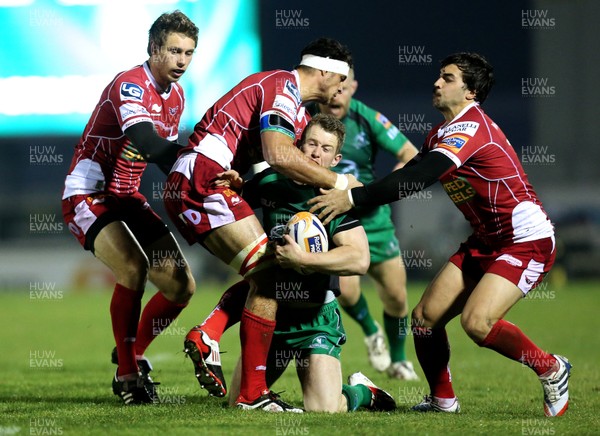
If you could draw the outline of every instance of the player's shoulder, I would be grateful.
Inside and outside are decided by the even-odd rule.
[[[482,139],[481,135],[487,138],[488,133],[492,133],[492,130],[499,130],[499,128],[483,110],[479,104],[475,103],[464,110],[465,111],[456,118],[443,129],[445,136],[457,134],[462,134],[471,137],[478,137]]]
[[[365,103],[355,98],[351,98],[350,104],[349,111],[361,113],[365,113],[365,112],[369,113],[374,112],[376,111],[373,109]]]
[[[349,112],[350,115],[356,118],[360,118],[367,122],[371,127],[380,125],[386,128],[388,128],[393,125],[385,115],[379,111],[369,106],[365,103],[359,100],[353,98],[350,103]]]
[[[130,82],[135,83],[139,85],[143,85],[147,79],[144,69],[143,65],[138,65],[126,70],[122,71],[116,74],[112,82],[116,84],[120,84],[124,82]]]
[[[271,70],[254,73],[246,77],[241,83],[262,83],[272,81],[279,81],[283,79],[292,80],[295,82],[295,78],[294,74],[290,71],[279,69],[275,70]]]
[[[145,84],[147,77],[144,71],[143,65],[139,65],[127,70],[123,71],[117,74],[108,86],[109,93],[113,94],[118,93],[120,100],[125,100],[142,101],[143,99],[146,86]]]

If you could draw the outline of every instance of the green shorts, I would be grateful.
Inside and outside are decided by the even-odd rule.
[[[373,264],[380,263],[399,256],[400,254],[399,242],[395,234],[395,227],[391,218],[391,209],[389,205],[382,205],[366,215],[360,215],[360,220],[362,225],[366,232],[369,244],[371,263]]]
[[[308,358],[311,354],[325,354],[340,359],[341,347],[346,341],[346,336],[341,317],[337,300],[324,305],[313,308],[293,308],[285,309],[280,306],[277,317],[277,324],[273,337],[267,362],[267,381],[269,385],[280,376],[290,362],[295,360],[297,366],[307,366]]]

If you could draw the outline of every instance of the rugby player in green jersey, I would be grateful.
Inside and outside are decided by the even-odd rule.
[[[344,215],[338,216],[326,226],[329,242],[329,252],[307,253],[288,235],[283,234],[284,225],[295,213],[307,210],[306,202],[319,193],[318,188],[297,182],[268,167],[243,186],[242,196],[254,208],[261,208],[263,215],[263,227],[270,230],[272,240],[278,240],[279,244],[272,243],[275,258],[281,267],[272,270],[275,285],[272,292],[278,303],[277,322],[266,365],[266,379],[269,387],[277,380],[290,363],[294,362],[302,388],[305,411],[348,412],[362,407],[372,410],[392,410],[396,407],[393,397],[375,385],[360,372],[350,375],[347,385],[342,383],[340,356],[341,346],[346,340],[336,297],[339,293],[338,275],[353,275],[366,273],[369,263],[368,244],[365,232],[357,219]],[[339,152],[343,143],[344,125],[333,116],[321,114],[310,120],[300,140],[300,150],[316,164],[328,168],[336,165],[342,157]],[[216,308],[208,317],[213,330],[219,322],[225,328],[239,320],[249,285],[241,281],[226,291]],[[234,405],[240,389],[241,368],[238,362],[229,391],[230,404]],[[229,177],[237,182],[230,185],[239,189],[242,183],[235,171],[227,171]],[[257,404],[252,408],[264,408],[273,412],[274,403],[265,401],[264,405]],[[195,328],[200,333],[208,329],[206,323]],[[297,413],[301,410],[288,406],[284,411]],[[210,331],[210,337],[220,336],[221,332]],[[212,366],[208,369],[221,373],[220,369]]]
[[[418,379],[411,362],[407,360],[405,350],[406,333],[409,327],[405,271],[389,205],[355,210],[355,214],[360,220],[367,234],[371,259],[371,263],[368,273],[375,281],[380,299],[383,303],[383,322],[389,345],[389,352],[386,346],[382,328],[373,318],[360,288],[360,275],[340,277],[341,295],[338,299],[344,311],[362,326],[371,365],[378,371],[386,371],[392,377],[405,380],[414,380]],[[329,105],[318,104],[320,112],[334,115],[344,123],[346,130],[346,138],[343,146],[344,157],[333,170],[339,173],[351,173],[364,185],[375,180],[374,164],[376,155],[381,149],[397,157],[398,163],[394,169],[400,168],[419,152],[414,145],[382,114],[353,98],[358,85],[352,68],[340,92]]]

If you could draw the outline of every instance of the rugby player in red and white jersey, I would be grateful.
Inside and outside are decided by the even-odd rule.
[[[431,282],[411,315],[416,353],[432,392],[422,402],[412,408],[417,411],[459,412],[460,407],[452,387],[448,364],[450,355],[445,326],[451,319],[460,314],[462,327],[474,342],[533,369],[541,381],[544,392],[544,413],[548,416],[562,415],[568,407],[568,381],[571,365],[565,357],[546,353],[534,344],[517,326],[503,319],[510,308],[540,283],[553,264],[556,254],[553,226],[523,170],[516,153],[502,131],[480,108],[494,82],[492,67],[482,56],[472,53],[457,53],[442,60],[440,77],[434,83],[433,104],[444,116],[445,120],[430,132],[419,154],[402,169],[364,187],[355,188],[342,193],[331,192],[313,199],[311,211],[322,209],[320,216],[326,224],[330,218],[355,206],[385,204],[403,198],[440,180],[446,192],[472,226],[473,232]]]
[[[139,190],[141,177],[148,163],[156,163],[168,172],[182,146],[177,144],[179,119],[184,108],[183,88],[176,83],[189,66],[198,41],[198,27],[180,11],[162,14],[152,25],[149,31],[148,53],[150,57],[145,63],[118,74],[104,90],[76,148],[66,180],[62,201],[63,214],[68,227],[84,248],[90,251],[114,272],[116,283],[110,306],[112,326],[116,344],[113,361],[119,365],[113,381],[113,392],[127,404],[156,402],[158,398],[148,373],[152,368],[143,354],[151,341],[176,318],[194,293],[195,284],[188,265],[176,241],[159,216],[153,211]],[[149,300],[140,316],[142,296],[148,279],[160,290]]]
[[[303,104],[314,101],[328,104],[340,91],[352,62],[349,50],[334,39],[320,38],[302,49],[300,65],[291,71],[277,70],[253,74],[243,80],[214,104],[196,126],[187,146],[180,154],[168,178],[165,200],[166,210],[190,245],[198,242],[220,259],[231,266],[251,283],[251,288],[241,320],[240,331],[242,350],[242,383],[237,403],[240,408],[282,411],[299,411],[280,400],[267,387],[265,376],[266,360],[275,324],[276,302],[273,297],[275,286],[270,268],[275,260],[267,252],[267,236],[250,206],[232,189],[214,184],[220,173],[233,169],[243,175],[254,164],[264,160],[276,170],[297,181],[322,187],[343,189],[357,185],[356,178],[338,174],[315,164],[293,145],[308,122]],[[225,390],[218,354],[218,343],[201,330],[193,329],[186,338],[186,351],[193,360],[197,378],[201,385],[214,395],[223,397]]]

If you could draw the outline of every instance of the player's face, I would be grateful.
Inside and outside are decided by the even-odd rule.
[[[167,38],[164,46],[159,48],[154,49],[153,54],[150,58],[150,66],[154,77],[160,86],[164,89],[168,88],[169,84],[173,82],[177,82],[185,72],[191,62],[195,49],[195,45],[194,40],[180,33],[170,33]]]
[[[454,64],[450,64],[441,69],[439,78],[434,82],[433,95],[433,106],[443,112],[449,110],[451,111],[456,108],[463,106],[467,103],[471,102],[474,96],[473,92],[468,90],[465,83],[464,84],[461,70]]]
[[[327,104],[331,104],[336,95],[340,94],[342,91],[342,85],[346,78],[340,74],[329,72],[325,72],[324,78],[322,84],[322,93],[323,97],[320,103]]]
[[[342,156],[337,152],[338,146],[338,137],[333,133],[328,132],[318,125],[310,126],[305,138],[305,142],[301,145],[300,150],[314,162],[323,167],[328,168],[337,165]]]
[[[352,97],[357,87],[357,83],[354,79],[354,75],[352,70],[350,70],[348,77],[341,85],[342,89],[341,93],[337,94],[328,105],[320,105],[320,111],[323,113],[330,114],[341,120],[347,115]]]

